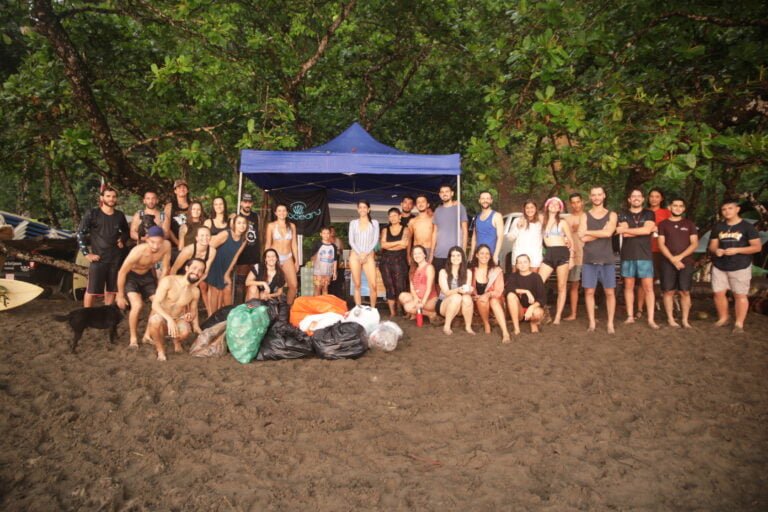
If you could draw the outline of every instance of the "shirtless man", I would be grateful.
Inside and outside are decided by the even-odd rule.
[[[197,231],[195,242],[187,246],[182,249],[173,265],[171,269],[170,275],[177,275],[179,272],[189,260],[194,258],[201,259],[206,262],[206,269],[210,269],[218,250],[210,245],[211,237],[211,230],[206,226],[200,226]],[[204,305],[209,316],[213,313],[209,304],[207,293],[207,285],[204,280],[208,272],[206,271],[201,278],[199,286],[201,291]]]
[[[201,333],[197,314],[200,295],[198,284],[206,269],[205,261],[193,257],[187,262],[184,275],[172,275],[166,276],[160,280],[152,305],[152,313],[149,318],[148,327],[149,335],[157,350],[157,357],[159,361],[167,361],[164,344],[166,335],[172,338],[174,345],[174,350],[177,354],[182,351],[182,343],[192,332]]]
[[[138,338],[137,333],[139,316],[145,300],[153,298],[157,287],[157,282],[153,274],[152,270],[158,262],[162,261],[161,269],[159,273],[161,277],[167,273],[170,265],[171,249],[171,243],[164,239],[164,233],[162,228],[158,226],[152,226],[147,231],[146,242],[138,245],[132,249],[120,268],[117,279],[117,286],[118,290],[116,299],[119,309],[125,309],[128,301],[131,307],[129,315],[130,341],[129,348],[138,348]]]
[[[575,320],[578,307],[579,290],[581,282],[581,275],[583,260],[583,243],[578,236],[573,236],[573,255],[574,265],[569,272],[568,278],[569,288],[570,314],[562,320]],[[580,193],[574,192],[569,197],[569,203],[572,211],[566,220],[573,234],[577,233],[584,213],[584,206],[583,199]]]
[[[412,235],[408,248],[409,262],[410,260],[410,248],[419,245],[425,248],[431,248],[432,244],[433,230],[432,219],[428,212],[429,204],[428,198],[424,195],[418,195],[416,199],[416,207],[418,211],[418,215],[410,220],[408,227]],[[428,252],[427,259],[429,260],[431,255]]]

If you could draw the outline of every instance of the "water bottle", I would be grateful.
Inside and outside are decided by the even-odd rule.
[[[416,319],[416,324],[419,328],[423,326],[423,316],[422,309],[420,306],[417,310]]]

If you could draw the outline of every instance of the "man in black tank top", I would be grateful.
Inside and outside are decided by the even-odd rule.
[[[236,263],[236,272],[235,295],[236,303],[240,303],[244,298],[245,289],[244,284],[247,276],[253,266],[260,263],[261,255],[261,248],[258,235],[259,225],[258,213],[253,210],[253,196],[249,193],[243,193],[240,203],[239,214],[245,217],[248,221],[248,229],[246,233],[246,245]]]
[[[171,202],[166,204],[164,209],[165,215],[165,219],[163,228],[174,248],[178,248],[178,236],[181,225],[185,224],[190,201],[188,183],[183,179],[177,179],[174,183],[174,198]],[[174,253],[173,260],[178,253],[178,249]]]
[[[143,200],[144,208],[135,213],[132,219],[130,227],[130,236],[137,244],[145,241],[147,229],[156,225],[162,228],[164,224],[165,214],[158,208],[159,200],[157,193],[151,190],[144,193]],[[168,236],[166,232],[165,236]]]
[[[581,219],[578,235],[584,244],[583,253],[582,284],[585,291],[585,304],[589,321],[589,331],[594,331],[596,326],[595,315],[595,291],[598,281],[603,285],[606,298],[607,322],[607,329],[609,333],[614,333],[614,320],[616,304],[615,293],[616,282],[614,260],[614,254],[611,239],[615,231],[617,223],[617,214],[604,208],[604,202],[606,198],[605,190],[601,185],[591,188],[590,197],[593,206]]]

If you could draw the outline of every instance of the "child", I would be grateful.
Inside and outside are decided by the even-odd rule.
[[[336,246],[333,244],[330,227],[323,227],[321,230],[321,241],[317,243],[313,251],[313,273],[314,295],[327,295],[330,282],[336,279],[337,271],[336,250]]]

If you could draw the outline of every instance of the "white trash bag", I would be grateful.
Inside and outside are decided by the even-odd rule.
[[[368,306],[363,306],[360,305],[356,306],[345,314],[345,322],[354,322],[362,325],[365,329],[367,334],[369,335],[378,327],[380,320],[380,315],[377,310]]]
[[[369,348],[376,348],[386,352],[392,352],[397,346],[398,340],[402,337],[403,333],[402,329],[395,323],[391,321],[385,321],[378,326],[369,336]]]

